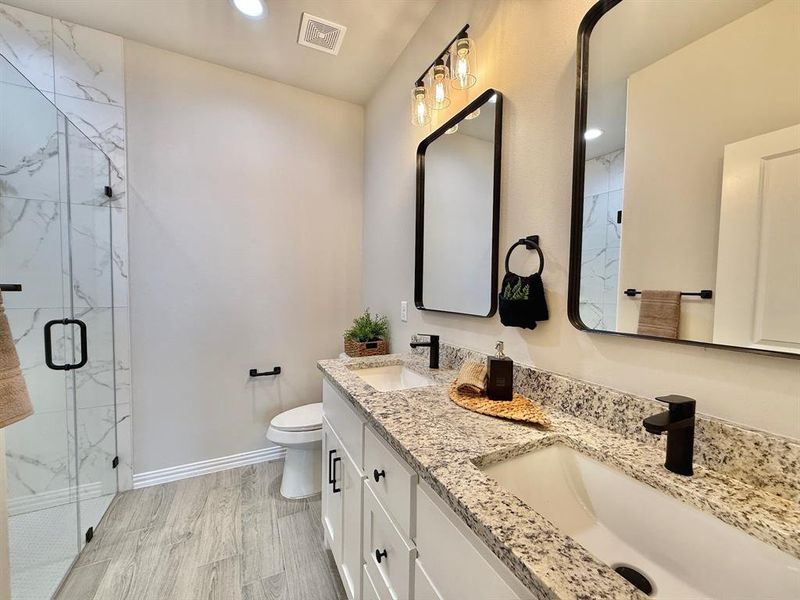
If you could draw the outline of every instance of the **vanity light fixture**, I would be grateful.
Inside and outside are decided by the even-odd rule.
[[[445,131],[445,135],[447,135],[455,133],[458,131],[458,124],[455,124],[450,128]]]
[[[463,118],[466,120],[471,120],[477,118],[480,114],[480,108],[479,108],[474,111],[470,113],[466,116]]]
[[[597,128],[588,128],[584,133],[584,140],[589,141],[599,138],[605,132],[601,129]]]
[[[416,126],[425,126],[431,122],[431,110],[443,110],[451,104],[450,88],[462,90],[472,86],[478,81],[474,74],[475,62],[475,43],[466,35],[470,24],[466,24],[417,79],[412,89],[411,102],[411,123]],[[468,118],[478,117],[477,111]],[[422,107],[422,101],[427,105]]]
[[[263,0],[230,0],[234,7],[247,17],[253,19],[260,19],[266,16],[267,12],[266,6]]]

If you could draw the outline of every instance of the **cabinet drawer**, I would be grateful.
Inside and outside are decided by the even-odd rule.
[[[415,560],[414,585],[414,600],[443,600],[433,584],[430,580],[419,559]]]
[[[362,420],[352,407],[328,381],[323,378],[323,413],[341,441],[346,450],[360,469],[363,464],[363,435],[364,425]]]
[[[364,520],[363,524],[364,532],[363,552],[366,569],[377,590],[386,588],[393,600],[407,600],[411,597],[415,549],[407,543],[403,535],[392,522],[369,487],[364,485]]]
[[[415,539],[418,552],[418,560],[422,565],[437,595],[432,598],[446,600],[517,600],[533,598],[532,594],[488,548],[423,481],[417,487],[417,534]]]
[[[391,595],[385,588],[380,588],[374,584],[367,570],[366,565],[363,566],[362,577],[363,587],[362,600],[392,600]]]
[[[399,527],[408,540],[414,537],[415,522],[414,509],[417,474],[376,434],[369,427],[365,427],[364,442],[364,472],[370,487],[386,510]]]

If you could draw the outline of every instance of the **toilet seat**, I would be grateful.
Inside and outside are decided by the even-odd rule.
[[[270,424],[270,428],[282,432],[306,432],[318,430],[322,428],[322,402],[300,406],[286,411],[273,418]]]

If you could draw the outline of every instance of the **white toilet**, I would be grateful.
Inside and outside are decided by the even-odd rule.
[[[286,453],[281,488],[281,495],[288,499],[300,499],[320,493],[321,485],[322,403],[314,403],[291,409],[273,417],[265,437],[270,441],[286,448]]]

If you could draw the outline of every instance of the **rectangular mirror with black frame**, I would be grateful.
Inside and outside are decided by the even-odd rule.
[[[748,0],[661,2],[646,0],[604,0],[591,7],[579,29],[568,317],[578,329],[796,357],[800,356],[800,33],[800,6],[796,0]]]
[[[502,117],[502,95],[490,88],[420,143],[417,150],[415,278],[415,304],[418,309],[487,317],[495,313],[497,305],[497,277]]]

